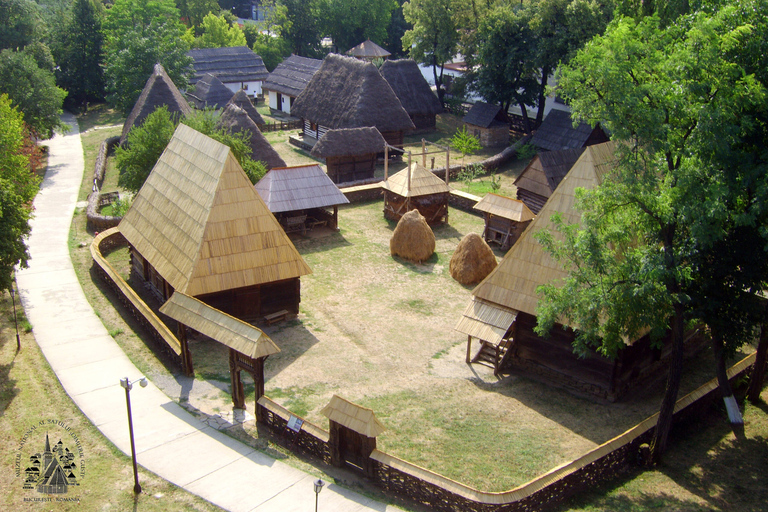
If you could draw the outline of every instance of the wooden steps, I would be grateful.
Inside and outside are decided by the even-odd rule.
[[[494,374],[497,375],[502,371],[506,362],[507,356],[512,345],[513,341],[509,339],[504,339],[497,345],[483,341],[480,349],[470,362],[484,365],[494,369]]]

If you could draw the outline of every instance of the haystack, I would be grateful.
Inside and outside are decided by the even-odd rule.
[[[431,257],[434,252],[436,243],[434,234],[423,216],[416,210],[411,210],[401,217],[390,241],[390,249],[392,256],[398,256],[404,259],[415,262],[420,262],[426,260]]]
[[[462,285],[470,285],[478,283],[486,277],[497,266],[497,262],[494,253],[481,236],[475,233],[470,233],[462,238],[455,251],[450,261],[449,268],[451,276]]]

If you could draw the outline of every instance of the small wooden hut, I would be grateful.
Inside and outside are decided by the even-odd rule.
[[[230,47],[193,49],[186,54],[193,59],[194,74],[190,79],[190,86],[195,86],[205,75],[210,73],[215,76],[233,93],[239,90],[243,89],[248,96],[255,97],[262,95],[262,84],[268,78],[269,73],[261,57],[246,46]]]
[[[498,244],[502,250],[507,250],[518,240],[526,228],[534,218],[534,214],[522,201],[495,194],[489,193],[475,205],[474,209],[483,212],[485,221],[483,236],[486,242]]]
[[[338,230],[338,205],[350,203],[345,196],[317,164],[271,169],[254,187],[269,209],[276,217],[286,232],[297,231],[304,233],[309,229],[321,226],[327,226],[334,230]]]
[[[517,199],[522,200],[534,214],[538,213],[556,188],[585,149],[580,147],[567,150],[551,151],[544,151],[535,156],[513,183],[517,188]]]
[[[282,62],[270,73],[268,78],[264,81],[263,90],[268,99],[269,110],[291,114],[291,109],[295,100],[306,87],[314,75],[319,69],[323,61],[319,59],[308,58],[295,55],[291,55]]]
[[[438,98],[432,91],[415,61],[411,59],[401,59],[399,60],[388,60],[380,67],[380,72],[390,85],[413,122],[417,131],[434,131],[436,127],[436,115],[444,111]]]
[[[229,101],[228,104],[233,104],[244,110],[251,119],[260,129],[265,125],[265,121],[253,105],[251,100],[243,89],[241,89],[235,93]]]
[[[428,224],[432,225],[448,221],[448,205],[450,193],[450,188],[447,183],[419,163],[413,162],[410,166],[389,177],[383,182],[382,187],[384,194],[384,218],[397,222],[408,211],[416,209],[426,218]]]
[[[373,64],[331,53],[324,60],[322,65],[304,90],[296,99],[292,108],[292,115],[303,119],[303,139],[318,141],[328,130],[347,128],[376,127],[388,144],[402,149],[404,133],[416,128],[392,89]]]
[[[369,39],[350,49],[346,53],[350,56],[360,60],[371,61],[378,59],[388,60],[386,59],[392,54]]]
[[[254,188],[228,147],[181,123],[118,227],[129,243],[132,274],[145,282],[161,303],[165,302],[177,291],[195,298],[236,318],[247,320],[258,319],[274,313],[297,314],[300,300],[300,276],[312,272]]]
[[[186,92],[188,96],[197,109],[213,108],[214,109],[223,109],[234,95],[234,92],[229,89],[214,75],[207,73],[195,85],[194,90]]]
[[[180,117],[190,114],[192,109],[166,72],[160,63],[154,65],[153,72],[148,79],[138,99],[125,122],[120,139],[120,144],[124,143],[131,128],[142,124],[146,117],[160,107],[165,105],[171,114]]]
[[[223,127],[234,133],[239,133],[245,131],[249,133],[251,152],[251,158],[256,161],[261,161],[269,169],[286,166],[284,161],[273,147],[269,143],[256,125],[244,110],[232,103],[226,105],[226,107],[218,121],[219,126]]]
[[[386,142],[375,126],[360,128],[329,130],[320,138],[311,151],[312,156],[325,159],[328,175],[333,182],[338,184],[369,179],[373,178],[378,154],[385,150]]]
[[[494,147],[507,146],[509,143],[509,121],[499,105],[493,105],[483,102],[476,102],[462,120],[468,132],[478,138],[480,143],[484,147]]]
[[[580,122],[575,127],[569,111],[551,109],[531,139],[530,144],[544,150],[553,151],[585,147],[606,142],[610,139],[598,124],[593,128],[586,123]]]

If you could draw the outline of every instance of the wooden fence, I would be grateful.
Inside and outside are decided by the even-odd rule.
[[[265,132],[284,131],[288,130],[301,129],[303,125],[301,119],[296,121],[278,121],[271,123],[267,123],[260,127],[260,131]]]

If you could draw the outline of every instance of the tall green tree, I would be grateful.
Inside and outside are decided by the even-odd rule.
[[[191,46],[195,48],[214,48],[244,46],[248,45],[242,29],[236,24],[230,26],[224,17],[210,13],[203,18],[201,26],[201,35],[194,38],[191,42]]]
[[[282,29],[282,36],[288,43],[293,53],[300,56],[309,57],[318,57],[322,55],[320,44],[322,38],[318,21],[317,4],[316,0],[279,0],[278,4],[286,7],[286,22]]]
[[[0,49],[21,49],[32,42],[40,39],[42,29],[40,14],[37,4],[31,0],[0,0],[0,18],[3,24],[3,28],[0,32]]]
[[[317,11],[320,17],[319,22],[323,35],[331,37],[340,54],[368,39],[383,45],[387,35],[387,28],[391,20],[392,12],[399,6],[395,0],[317,0]]]
[[[201,26],[205,16],[211,13],[217,14],[221,9],[215,0],[177,0],[176,5],[179,10],[181,19],[188,27],[195,28]]]
[[[387,28],[386,47],[391,53],[393,58],[402,58],[407,56],[408,52],[402,47],[402,38],[407,30],[411,28],[411,24],[407,23],[404,17],[402,7],[405,0],[397,0],[398,7],[392,11],[389,24]]]

